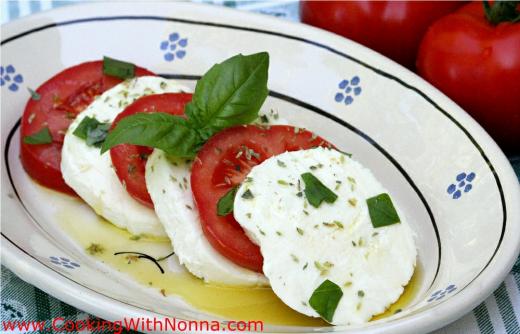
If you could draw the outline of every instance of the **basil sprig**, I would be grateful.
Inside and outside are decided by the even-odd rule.
[[[208,138],[225,128],[236,125],[250,123],[258,117],[258,111],[265,100],[268,92],[267,86],[269,57],[268,53],[264,52],[247,56],[237,55],[219,64],[214,65],[197,83],[192,100],[185,108],[186,119],[173,115],[158,113],[139,113],[123,118],[109,134],[102,146],[101,153],[105,152],[116,145],[125,143],[158,148],[171,155],[186,158],[194,157],[201,146]]]
[[[76,136],[80,138],[85,140],[88,146],[100,147],[107,135],[109,129],[111,125],[110,123],[103,123],[92,117],[86,116],[82,120],[76,128],[73,133]]]
[[[338,197],[333,191],[328,188],[317,178],[311,173],[308,172],[301,175],[301,177],[305,183],[305,187],[304,192],[309,203],[313,206],[317,208],[320,206],[323,201],[330,203],[334,203]]]
[[[337,306],[343,295],[343,292],[339,286],[333,282],[327,279],[319,286],[315,290],[309,300],[309,305],[325,320],[330,323],[332,322],[334,314],[336,310]]]
[[[400,223],[400,219],[398,215],[390,197],[387,193],[383,193],[373,197],[369,198],[366,200],[372,224],[374,228],[382,227],[398,223]]]
[[[44,127],[32,135],[24,136],[23,141],[23,142],[27,144],[36,145],[47,144],[52,143],[52,137],[48,127]]]

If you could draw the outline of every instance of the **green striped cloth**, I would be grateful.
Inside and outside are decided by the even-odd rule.
[[[462,318],[446,327],[435,332],[435,334],[448,334],[475,333],[490,334],[494,333],[505,334],[520,334],[520,257],[511,272],[495,292],[490,297],[471,312]],[[62,317],[66,320],[83,320],[96,318],[52,297],[35,287],[23,281],[2,265],[1,270],[1,320],[19,320],[40,321]],[[199,2],[207,2],[266,14],[293,20],[298,20],[298,1],[219,1],[203,0]],[[4,1],[0,1],[2,23],[40,11],[85,1],[80,0],[58,1]],[[520,156],[509,158],[520,180]],[[93,331],[85,330],[80,333],[100,333],[100,331]]]

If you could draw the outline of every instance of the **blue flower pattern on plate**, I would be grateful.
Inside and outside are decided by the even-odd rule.
[[[461,197],[463,192],[467,193],[472,190],[473,186],[471,183],[477,175],[473,172],[468,173],[462,172],[456,176],[456,181],[448,186],[447,191],[452,197],[453,199],[457,199]]]
[[[188,43],[188,38],[181,38],[180,33],[174,32],[169,35],[167,40],[162,41],[160,45],[160,49],[164,52],[164,59],[169,62],[173,61],[176,59],[182,59],[186,56],[186,52],[185,48],[187,47]]]
[[[444,298],[446,295],[451,293],[457,289],[457,287],[453,284],[451,284],[446,287],[446,288],[442,290],[438,290],[433,293],[427,301],[428,302],[438,301]]]
[[[78,263],[74,262],[67,258],[63,257],[50,256],[50,262],[56,265],[66,267],[64,268],[70,269],[74,269],[80,267],[80,266]]]
[[[354,97],[360,95],[362,91],[360,84],[360,80],[359,76],[353,76],[350,80],[344,79],[339,83],[338,87],[341,91],[337,92],[335,96],[334,95],[334,100],[339,103],[344,103],[345,105],[349,105],[353,103]]]
[[[14,92],[18,91],[19,87],[23,82],[23,76],[19,73],[17,74],[15,69],[13,65],[9,65],[5,67],[4,66],[0,66],[0,86],[2,86],[7,85],[9,90],[13,91]]]

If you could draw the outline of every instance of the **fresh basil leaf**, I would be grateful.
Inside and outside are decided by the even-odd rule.
[[[103,153],[115,146],[124,143],[158,148],[171,155],[183,158],[193,158],[203,142],[198,133],[188,125],[186,119],[166,113],[155,112],[157,113],[137,113],[124,118],[119,121],[114,129],[110,132],[102,146],[101,153]]]
[[[188,117],[190,126],[198,131],[202,138],[206,140],[214,134],[223,129],[231,126],[250,123],[258,118],[258,112],[266,98],[268,93],[267,83],[268,79],[269,55],[266,51],[246,56],[240,54],[230,58],[219,64],[214,65],[197,83],[192,101],[186,105],[185,112]]]
[[[31,135],[23,137],[23,142],[27,144],[35,145],[46,144],[52,143],[52,137],[48,127],[44,127],[35,133]]]
[[[217,212],[218,216],[225,216],[233,212],[234,201],[238,188],[239,187],[234,187],[230,190],[221,198],[220,199],[217,204]]]
[[[100,147],[106,138],[111,125],[110,123],[103,123],[92,117],[86,116],[82,120],[76,128],[73,133],[76,136],[86,141],[86,144],[89,146]]]
[[[103,59],[103,73],[110,76],[116,77],[122,79],[127,79],[135,77],[135,65],[131,63],[122,61],[104,56]]]
[[[305,184],[304,192],[309,203],[313,206],[317,208],[320,206],[323,201],[330,203],[334,203],[338,196],[332,191],[328,188],[318,179],[314,175],[310,173],[305,173],[301,175],[301,176]]]
[[[398,223],[400,223],[400,219],[398,215],[390,197],[387,193],[383,193],[371,198],[369,198],[366,200],[372,224],[374,228],[382,227]]]
[[[343,295],[343,292],[339,286],[333,282],[327,279],[319,286],[315,290],[309,300],[309,305],[325,320],[330,323],[332,322],[335,311]]]

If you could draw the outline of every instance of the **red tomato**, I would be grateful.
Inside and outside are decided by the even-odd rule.
[[[202,226],[205,235],[213,247],[226,258],[241,266],[258,272],[262,271],[263,259],[258,246],[252,243],[231,214],[224,216],[217,216],[217,203],[228,191],[242,182],[252,167],[273,156],[288,151],[293,151],[320,146],[331,146],[328,142],[306,130],[299,130],[290,126],[280,126],[262,127],[250,125],[234,127],[223,131],[210,138],[199,152],[192,167],[191,184],[193,195],[198,208]]]
[[[24,168],[30,176],[42,185],[64,193],[75,195],[75,193],[63,180],[60,168],[61,156],[61,150],[65,133],[74,118],[90,104],[96,96],[118,84],[122,81],[117,78],[104,75],[102,69],[102,61],[95,61],[80,64],[69,68],[59,73],[47,81],[35,91],[41,96],[38,100],[30,99],[27,104],[21,122],[21,161]],[[52,143],[48,144],[34,145],[23,143],[23,137],[36,133],[44,127],[48,127],[53,139]],[[136,76],[151,75],[156,75],[146,69],[136,68]]]
[[[153,203],[147,190],[145,179],[145,167],[148,156],[152,153],[153,149],[148,147],[126,144],[121,144],[110,149],[110,156],[117,175],[120,180],[130,195],[139,202],[153,209]],[[149,112],[162,112],[174,115],[184,115],[184,107],[192,98],[192,94],[186,93],[166,93],[164,94],[151,95],[140,98],[130,105],[116,117],[111,127],[112,130],[120,120],[125,117],[136,113]]]
[[[428,26],[437,19],[455,10],[462,3],[459,1],[300,1],[300,12],[302,21],[309,24],[334,32],[375,50],[409,68],[413,69],[419,44]]]
[[[506,151],[520,151],[520,24],[504,22],[494,26],[488,22],[485,16],[482,3],[471,3],[434,23],[429,29],[421,44],[417,62],[419,73],[454,100],[477,120]]]

